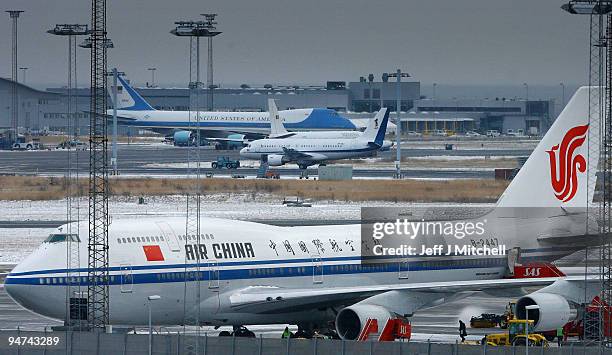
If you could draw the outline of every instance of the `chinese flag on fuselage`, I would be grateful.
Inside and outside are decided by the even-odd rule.
[[[157,245],[144,245],[143,247],[145,255],[146,255],[147,261],[164,261],[164,258],[161,250],[159,246]]]

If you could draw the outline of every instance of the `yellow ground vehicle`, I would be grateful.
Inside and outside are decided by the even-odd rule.
[[[543,335],[535,333],[533,329],[534,325],[533,320],[529,320],[528,326],[529,328],[529,333],[527,336],[526,332],[527,320],[511,319],[508,323],[508,328],[505,333],[490,334],[483,338],[483,345],[486,341],[486,345],[497,346],[507,346],[512,345],[519,346],[523,346],[527,345],[532,346],[548,346],[548,342]]]

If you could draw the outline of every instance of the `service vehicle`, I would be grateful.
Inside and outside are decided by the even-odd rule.
[[[549,344],[545,336],[536,332],[534,328],[534,320],[529,320],[513,319],[508,322],[508,329],[503,333],[487,334],[482,340],[482,344],[485,344],[493,346],[543,346],[547,347]]]
[[[235,169],[239,167],[240,167],[240,161],[236,159],[232,159],[226,156],[220,156],[222,157],[217,157],[217,160],[211,163],[211,167],[214,169],[224,169],[222,168],[231,169]]]

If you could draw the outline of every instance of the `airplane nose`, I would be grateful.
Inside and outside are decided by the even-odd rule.
[[[4,289],[9,296],[11,298],[17,302],[21,304],[21,300],[23,299],[23,295],[19,292],[19,287],[13,282],[14,280],[15,279],[11,278],[11,274],[9,273],[4,281]]]

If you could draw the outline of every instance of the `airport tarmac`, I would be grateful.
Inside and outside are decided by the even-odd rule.
[[[183,175],[187,173],[187,167],[180,164],[186,162],[188,149],[159,143],[153,144],[120,144],[118,150],[118,166],[122,175],[135,175],[162,176]],[[47,150],[45,151],[0,151],[0,171],[4,174],[24,174],[63,175],[66,170],[68,155],[67,150]],[[511,157],[528,156],[531,152],[531,146],[508,147],[501,149],[486,148],[482,150],[476,146],[463,149],[449,151],[427,145],[420,149],[402,148],[402,157],[438,157],[442,156],[459,157],[473,157],[496,156]],[[402,170],[406,178],[436,179],[479,178],[494,178],[494,169],[414,169],[407,167]],[[394,172],[394,168],[375,168],[365,165],[355,166],[353,177],[371,178],[390,177]],[[216,160],[217,156],[228,156],[233,159],[239,159],[239,152],[235,150],[229,151],[220,151],[207,148],[202,148],[200,153],[202,161],[211,161]],[[230,171],[203,168],[201,173],[234,174],[246,176],[255,176],[257,172],[257,167],[244,167]],[[73,166],[77,167],[80,173],[86,174],[89,168],[88,151],[79,151],[76,156],[71,157]],[[282,169],[282,176],[299,176],[301,171],[294,166]],[[395,150],[379,153],[380,158],[392,161],[395,156]],[[316,174],[316,169],[309,169],[310,174]]]
[[[429,339],[439,341],[454,342],[458,338],[458,320],[462,319],[467,325],[471,316],[483,313],[503,313],[506,305],[510,300],[506,298],[491,297],[481,294],[476,294],[463,299],[418,312],[411,319],[414,337],[423,340]],[[23,330],[43,330],[52,326],[58,326],[63,323],[57,320],[46,318],[31,312],[18,305],[9,297],[4,288],[0,287],[0,330],[16,329],[18,327]],[[285,325],[272,325],[268,326],[256,326],[248,327],[258,335],[262,333],[262,337],[280,337]],[[480,339],[484,334],[501,331],[498,329],[468,329],[469,338]],[[223,327],[216,330],[211,327],[203,327],[201,331],[213,336],[230,327]],[[175,332],[183,331],[181,326],[174,327],[164,327],[164,331]],[[115,302],[119,300],[110,300]]]

